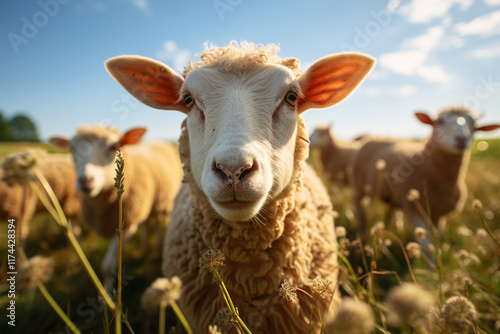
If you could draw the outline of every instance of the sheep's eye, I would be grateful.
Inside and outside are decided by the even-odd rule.
[[[184,98],[184,101],[187,108],[189,109],[193,106],[194,102],[194,98],[190,95],[186,95]]]
[[[285,98],[286,102],[291,106],[294,107],[296,104],[298,98],[296,93],[292,91],[290,91],[286,94]]]
[[[118,151],[119,147],[120,149],[120,142],[117,142],[117,143],[110,145],[109,148],[110,151],[116,151],[114,152]]]

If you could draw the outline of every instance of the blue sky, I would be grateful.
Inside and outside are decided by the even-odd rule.
[[[426,137],[431,129],[416,122],[413,112],[421,109],[434,115],[441,107],[451,104],[466,104],[484,116],[480,123],[500,122],[500,0],[470,0],[300,1],[200,0],[196,1],[110,0],[56,0],[22,1],[7,0],[0,3],[0,25],[1,45],[0,108],[9,116],[21,111],[35,119],[43,140],[52,135],[71,135],[79,124],[107,123],[122,130],[141,125],[149,127],[147,138],[177,139],[184,116],[181,112],[156,110],[143,105],[133,98],[104,71],[103,62],[108,58],[123,54],[137,54],[161,60],[178,71],[203,48],[203,42],[209,42],[222,46],[232,40],[247,40],[259,43],[279,43],[282,57],[297,56],[304,68],[323,56],[342,51],[358,51],[377,57],[377,64],[373,72],[347,100],[329,109],[308,111],[304,114],[310,131],[317,123],[333,123],[334,131],[340,138],[347,139],[366,133],[408,137]],[[490,135],[499,137],[498,131]]]

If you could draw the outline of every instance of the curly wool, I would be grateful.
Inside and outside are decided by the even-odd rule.
[[[268,63],[281,65],[290,68],[297,77],[300,73],[299,60],[292,57],[286,58],[282,58],[277,55],[280,49],[278,45],[270,44],[266,45],[243,41],[239,44],[234,40],[224,47],[217,47],[211,44],[204,43],[204,51],[197,55],[202,60],[196,61],[190,61],[189,65],[184,68],[183,75],[184,79],[192,71],[203,66],[217,66],[218,69],[228,71],[239,69],[244,69],[251,66],[255,66],[255,64],[268,64]]]
[[[298,303],[285,302],[278,295],[278,289],[285,278],[291,285],[311,293],[314,279],[319,276],[336,283],[338,270],[336,255],[332,209],[327,193],[319,180],[305,162],[309,152],[306,129],[303,120],[299,117],[296,139],[293,175],[289,184],[278,197],[267,202],[261,212],[264,225],[256,227],[251,223],[234,223],[226,221],[215,212],[205,195],[198,188],[191,173],[188,129],[184,120],[178,150],[184,165],[184,184],[176,200],[172,221],[166,238],[163,257],[163,272],[166,277],[179,276],[183,282],[183,292],[180,299],[180,305],[195,329],[201,332],[211,324],[217,310],[226,306],[210,274],[201,274],[198,267],[198,258],[208,249],[220,249],[226,258],[225,265],[220,268],[220,273],[241,316],[254,333],[298,333],[307,332],[313,303],[302,295]],[[334,306],[328,310],[330,298],[319,298],[318,303],[323,314],[333,310]],[[313,316],[312,323],[313,332],[319,331],[320,321]],[[339,295],[334,293],[332,305],[339,304]]]

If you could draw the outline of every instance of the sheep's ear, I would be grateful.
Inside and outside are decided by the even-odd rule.
[[[345,99],[361,82],[374,66],[375,62],[374,58],[362,54],[354,53],[343,53],[326,57],[319,60],[313,64],[299,77],[298,81],[301,87],[302,95],[298,100],[298,105],[297,109],[299,114],[311,108],[326,108],[338,103]]]
[[[69,149],[69,139],[65,137],[63,137],[53,136],[55,137],[51,137],[48,139],[49,143],[55,146],[59,147],[63,149]]]
[[[121,142],[121,146],[134,144],[140,141],[147,130],[147,128],[142,127],[138,127],[128,130],[122,137]]]
[[[492,125],[487,125],[475,128],[475,131],[491,131],[500,128],[500,125],[494,124],[490,124]]]
[[[183,101],[179,99],[180,95],[180,90],[183,83],[183,79],[165,64],[149,58],[138,56],[119,56],[105,61],[105,66],[108,72],[130,93],[140,101],[153,108],[169,110],[178,110],[187,114],[188,110]]]
[[[432,118],[425,113],[421,112],[415,112],[415,115],[419,121],[425,124],[432,125],[434,124],[434,121],[431,119]]]

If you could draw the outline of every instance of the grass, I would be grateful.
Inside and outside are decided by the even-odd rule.
[[[442,304],[448,297],[458,294],[463,295],[472,301],[479,314],[478,322],[481,332],[495,333],[500,321],[500,248],[486,242],[477,235],[477,230],[483,228],[485,223],[499,236],[500,228],[500,139],[487,139],[488,149],[480,152],[475,143],[466,180],[469,190],[468,199],[462,212],[449,219],[447,229],[442,237],[441,270],[433,269],[422,259],[411,259],[411,267],[420,286],[432,292]],[[107,333],[104,329],[112,327],[112,313],[104,314],[101,302],[93,285],[65,237],[63,230],[59,228],[48,214],[39,214],[32,221],[30,234],[25,243],[26,252],[30,258],[36,254],[55,257],[56,267],[52,280],[46,283],[47,288],[57,302],[83,333]],[[373,298],[372,306],[379,328],[385,328],[377,304],[382,302],[390,289],[403,281],[408,282],[412,281],[403,250],[393,239],[391,244],[383,252],[380,246],[371,257],[360,245],[352,245],[347,248],[346,259],[353,268],[356,282],[347,279],[341,287],[342,295],[355,295],[366,300]],[[140,307],[141,294],[161,273],[161,251],[151,251],[144,254],[141,250],[139,238],[135,237],[124,245],[124,268],[122,300],[127,317],[135,333],[158,333],[158,317],[146,314]],[[16,294],[16,328],[9,327],[5,318],[0,321],[0,333],[66,333],[64,324],[37,290]],[[340,212],[335,225],[347,227],[347,236],[351,241],[355,239],[355,229],[351,222],[351,211],[350,191],[329,185],[335,209]],[[79,242],[94,268],[98,268],[110,241],[84,229]],[[369,222],[385,221],[387,230],[398,235],[404,244],[413,240],[413,234],[406,221],[402,233],[398,232],[394,222],[386,221],[386,205],[374,200],[370,206]],[[0,251],[2,255],[0,267],[0,309],[6,309],[8,301],[5,286],[7,238],[6,225],[2,223],[0,233]],[[0,144],[0,156],[26,147],[26,143]],[[178,325],[175,314],[169,309],[167,313],[166,326],[167,332],[173,326],[177,326],[177,333],[182,332],[182,326]],[[472,205],[475,199],[480,200],[483,207],[479,210]],[[367,292],[358,289],[350,289],[357,284]],[[398,333],[401,331],[389,328],[390,333]]]

